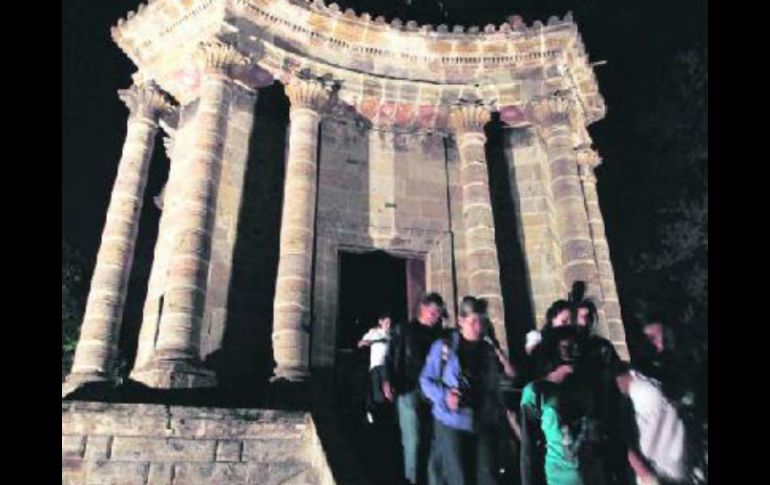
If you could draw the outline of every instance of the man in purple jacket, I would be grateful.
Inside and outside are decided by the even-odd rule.
[[[470,483],[484,485],[496,483],[496,469],[494,465],[496,432],[500,425],[502,408],[499,392],[500,370],[513,378],[513,368],[502,351],[493,345],[491,339],[482,338],[483,322],[487,308],[483,300],[465,298],[460,310],[459,329],[432,345],[420,377],[420,383],[423,393],[432,403],[432,412],[434,419],[434,439],[428,474],[430,484],[464,485]]]

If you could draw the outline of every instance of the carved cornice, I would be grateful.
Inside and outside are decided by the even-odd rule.
[[[502,120],[504,112],[513,113],[509,126],[526,124],[517,111],[530,99],[523,82],[539,82],[549,91],[568,89],[574,92],[587,125],[602,117],[605,110],[585,48],[571,16],[551,17],[547,23],[536,22],[529,26],[512,17],[498,25],[479,27],[418,25],[414,22],[377,18],[316,0],[155,0],[133,12],[113,29],[113,38],[123,51],[182,104],[195,99],[200,83],[200,72],[190,59],[190,54],[199,42],[214,38],[227,38],[252,60],[247,67],[235,67],[230,74],[234,80],[254,89],[271,83],[273,79],[288,80],[300,67],[332,72],[347,90],[352,85],[356,92],[344,101],[351,106],[365,105],[362,114],[379,126],[410,126],[419,129],[445,129],[450,106],[482,79],[488,87],[498,91],[494,96],[478,91],[479,96],[498,99]],[[426,88],[439,87],[438,96],[422,96]],[[265,72],[256,70],[256,58]]]
[[[438,35],[448,37],[467,37],[475,39],[492,36],[517,34],[526,35],[540,34],[544,29],[574,26],[573,15],[569,11],[562,17],[550,16],[545,24],[538,19],[528,26],[519,16],[512,16],[499,24],[488,24],[483,27],[476,25],[467,26],[442,24],[435,26],[431,24],[420,24],[411,20],[405,20],[395,17],[389,20],[382,16],[373,17],[369,12],[356,13],[352,7],[344,10],[336,3],[327,3],[323,0],[304,0],[293,4],[298,8],[320,14],[332,19],[353,23],[364,29],[377,29]],[[178,0],[147,0],[145,3],[138,5],[135,11],[131,11],[123,18],[119,19],[113,30],[113,36],[118,36],[133,23],[145,16],[159,10],[173,10],[180,8]],[[257,8],[265,3],[258,0],[193,0],[185,3],[186,7],[196,14],[214,4],[230,4],[237,7]]]

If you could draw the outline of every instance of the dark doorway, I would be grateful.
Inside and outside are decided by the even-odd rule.
[[[358,456],[369,478],[373,483],[384,484],[398,483],[400,479],[400,452],[396,420],[393,405],[380,406],[373,423],[368,422],[366,416],[366,398],[371,382],[369,376],[369,348],[357,349],[357,343],[366,332],[377,324],[377,313],[388,309],[392,314],[394,324],[405,321],[410,315],[409,308],[415,292],[424,287],[424,269],[420,271],[422,261],[399,258],[380,251],[365,253],[339,253],[339,315],[336,328],[335,397],[335,410],[350,449]]]
[[[376,324],[377,314],[383,310],[390,310],[393,314],[394,323],[407,319],[407,289],[406,266],[407,260],[391,256],[381,250],[362,254],[341,252],[340,256],[339,317],[337,328],[337,350],[352,349],[365,332]]]

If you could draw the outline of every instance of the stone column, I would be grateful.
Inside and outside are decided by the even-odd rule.
[[[101,242],[92,279],[83,322],[71,372],[65,384],[66,393],[72,391],[82,383],[107,381],[113,364],[117,356],[118,342],[129,278],[149,167],[161,112],[173,109],[169,103],[154,84],[147,82],[119,92],[120,98],[130,110],[125,141],[116,179],[114,183]]]
[[[507,344],[498,255],[496,246],[494,221],[490,194],[488,170],[485,152],[486,137],[483,128],[490,118],[489,110],[483,106],[472,104],[465,104],[454,108],[450,115],[450,124],[456,136],[460,159],[460,180],[462,188],[462,205],[466,247],[466,262],[468,286],[471,295],[486,299],[489,305],[488,310],[497,338],[502,346],[507,348]]]
[[[140,369],[148,365],[152,359],[156,342],[162,309],[164,285],[166,280],[168,256],[174,240],[173,235],[173,225],[174,201],[173,194],[169,189],[169,182],[178,178],[178,168],[185,163],[180,161],[184,153],[184,139],[189,129],[182,129],[185,108],[180,113],[180,119],[173,133],[164,139],[164,144],[167,156],[170,162],[167,180],[160,193],[155,199],[155,203],[162,212],[159,220],[158,233],[155,244],[151,270],[148,281],[141,324],[138,338],[134,369]],[[131,378],[136,378],[133,372]]]
[[[274,380],[303,381],[309,374],[309,352],[312,269],[317,183],[317,150],[318,128],[322,110],[329,100],[329,92],[321,81],[295,79],[286,86],[286,93],[290,100],[290,125],[280,238],[280,248],[274,304],[272,341],[275,362]]]
[[[545,142],[549,168],[551,189],[557,217],[557,228],[560,242],[565,283],[569,289],[575,281],[586,281],[586,295],[596,301],[600,307],[602,303],[601,291],[584,197],[578,172],[573,130],[570,118],[573,102],[571,98],[564,96],[552,96],[533,101],[531,107],[534,118],[538,124]]]
[[[229,104],[233,87],[229,74],[232,66],[246,62],[246,58],[229,45],[216,41],[201,45],[198,54],[202,75],[197,108],[194,121],[194,143],[189,146],[189,155],[180,160],[174,180],[169,180],[168,190],[174,194],[174,205],[167,210],[174,212],[168,216],[173,219],[174,233],[169,256],[163,307],[151,360],[146,367],[133,369],[132,378],[151,387],[162,388],[185,388],[214,386],[216,382],[214,371],[201,368],[199,346],[211,254],[212,234]]]
[[[600,282],[603,304],[603,311],[606,322],[609,338],[624,358],[628,358],[628,353],[620,306],[608,244],[606,237],[603,218],[599,203],[594,170],[601,163],[601,159],[594,149],[583,147],[577,151],[577,159],[588,217],[589,225]]]

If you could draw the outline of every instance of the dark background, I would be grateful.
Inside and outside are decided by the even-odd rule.
[[[591,126],[590,132],[604,163],[597,171],[599,195],[629,337],[634,338],[639,317],[654,310],[664,313],[673,323],[692,365],[706,387],[708,350],[708,9],[706,0],[591,1],[543,0],[447,0],[442,3],[431,0],[339,1],[343,8],[350,6],[361,12],[423,23],[475,25],[500,24],[508,15],[521,15],[528,24],[572,11],[592,61],[607,60],[595,69],[608,109],[607,117]],[[69,0],[63,4],[62,33],[62,177],[63,347],[71,349],[82,313],[82,308],[124,139],[127,112],[115,92],[130,85],[133,65],[110,39],[109,28],[140,2],[125,0]],[[163,185],[168,164],[160,139],[154,155],[126,311],[126,322],[138,322],[160,214],[151,201]]]

